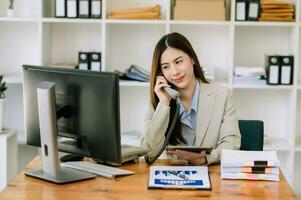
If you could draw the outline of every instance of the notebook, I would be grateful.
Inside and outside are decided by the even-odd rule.
[[[221,173],[221,178],[224,179],[240,179],[257,180],[264,180],[275,181],[279,181],[279,174],[261,174],[243,173]]]
[[[223,170],[223,173],[244,173],[261,174],[274,174],[278,175],[279,173],[279,168],[277,167],[225,167],[221,170]]]
[[[207,166],[150,166],[150,172],[148,185],[148,189],[190,189],[207,190],[211,190],[211,184]]]
[[[222,150],[221,159],[221,167],[247,167],[245,166],[254,167],[252,166],[261,167],[280,167],[280,162],[277,157],[277,155],[275,151],[251,151],[231,150],[224,149]]]

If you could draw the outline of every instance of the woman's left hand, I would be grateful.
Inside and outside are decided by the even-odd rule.
[[[192,152],[180,150],[170,150],[165,152],[167,153],[165,154],[172,155],[176,155],[178,156],[180,160],[185,160],[194,165],[203,165],[207,163],[205,156],[206,152],[204,151],[202,151],[199,153]]]

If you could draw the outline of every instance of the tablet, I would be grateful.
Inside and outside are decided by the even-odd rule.
[[[166,146],[166,150],[180,150],[194,152],[198,153],[202,151],[206,151],[206,154],[210,154],[212,150],[212,148],[199,147],[195,146]]]

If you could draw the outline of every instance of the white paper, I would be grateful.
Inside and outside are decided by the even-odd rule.
[[[254,161],[267,161],[267,166],[276,167],[280,167],[280,161],[279,161],[277,156],[276,151],[249,151],[235,150],[231,150],[223,149],[221,155],[221,166],[222,168],[227,167],[239,167],[250,166],[250,167],[254,166]]]
[[[279,72],[279,66],[277,65],[271,65],[270,68],[269,75],[268,79],[269,77],[269,83],[278,84]]]
[[[101,62],[91,62],[91,70],[94,71],[100,71],[101,68],[100,63]]]
[[[260,174],[242,173],[222,173],[221,176],[222,179],[239,179],[256,180],[266,180],[275,181],[279,181],[279,175],[275,174]]]
[[[100,15],[101,13],[101,1],[92,1],[91,8],[91,15]]]
[[[248,16],[252,18],[257,18],[258,16],[258,3],[250,3],[249,5],[249,9]]]
[[[150,169],[149,185],[147,186],[150,188],[171,188],[192,189],[210,189],[211,187],[210,183],[208,170],[207,166],[151,166]],[[188,178],[186,179],[182,178],[173,174],[169,173],[169,171],[175,171],[184,175]]]
[[[290,84],[291,74],[291,66],[281,66],[281,84]]]
[[[82,70],[88,70],[88,64],[86,63],[80,63],[79,65],[79,69]]]
[[[67,3],[67,17],[76,17],[77,15],[76,9],[77,11],[76,1],[74,0],[70,1],[72,0],[68,0]]]
[[[222,169],[223,173],[247,173],[243,170],[246,168],[250,168],[250,169],[253,167],[225,167]],[[266,174],[270,174],[279,175],[279,168],[277,167],[269,167],[270,172],[268,173],[264,173]]]
[[[244,20],[246,19],[245,16],[246,5],[245,2],[237,2],[236,5],[236,20]]]
[[[59,17],[65,17],[65,0],[56,0],[56,16]]]
[[[79,14],[82,15],[88,15],[89,13],[89,1],[88,0],[86,1],[80,1],[79,4]]]
[[[262,76],[266,75],[266,73],[264,67],[256,66],[249,67],[245,66],[235,66],[234,70],[234,74],[237,76]]]

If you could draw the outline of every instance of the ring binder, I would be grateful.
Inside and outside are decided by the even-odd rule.
[[[267,56],[267,84],[272,85],[278,85],[280,82],[280,60],[279,56]]]
[[[70,18],[77,18],[78,6],[78,1],[76,0],[66,0],[67,2],[67,17]]]
[[[55,3],[55,17],[59,18],[63,18],[66,17],[66,1],[64,0],[56,0]]]
[[[248,11],[247,7],[248,3],[247,0],[236,0],[236,15],[235,17],[236,21],[245,21],[247,16],[247,9]]]
[[[90,0],[79,0],[78,9],[78,17],[81,18],[89,18],[90,16]]]
[[[259,0],[249,0],[248,10],[247,15],[248,16],[247,19],[249,21],[258,21],[259,17]]]
[[[91,52],[90,55],[90,67],[92,71],[101,71],[101,53],[99,52]]]
[[[102,0],[91,0],[91,11],[90,9],[91,18],[101,18],[102,12]]]
[[[294,57],[292,56],[281,56],[280,63],[281,61],[281,70],[280,75],[281,73],[280,83],[284,85],[289,85],[293,84],[293,69],[294,69],[293,65],[294,61]]]
[[[89,52],[82,52],[80,51],[78,55],[79,55],[78,61],[79,63],[79,69],[82,70],[89,70],[90,68],[90,56]]]

